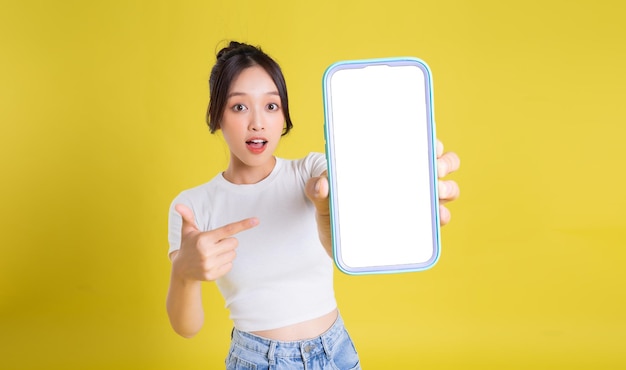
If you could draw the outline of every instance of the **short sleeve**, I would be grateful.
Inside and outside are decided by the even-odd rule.
[[[303,160],[303,164],[306,170],[304,171],[311,177],[315,177],[320,176],[323,172],[327,171],[327,163],[325,155],[322,153],[312,152],[307,155]]]

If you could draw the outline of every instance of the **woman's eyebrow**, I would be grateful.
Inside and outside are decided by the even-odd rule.
[[[235,92],[230,92],[227,96],[227,98],[230,98],[236,96],[243,96],[250,95],[244,92],[240,92],[234,91]],[[279,92],[277,91],[270,91],[263,94],[266,95],[271,95],[280,96]]]

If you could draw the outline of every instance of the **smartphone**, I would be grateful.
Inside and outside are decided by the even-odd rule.
[[[333,251],[335,263],[342,272],[350,274],[373,274],[418,271],[432,267],[439,259],[440,245],[436,163],[436,141],[431,70],[423,60],[411,57],[392,58],[340,61],[329,66],[323,76],[323,94],[325,118],[325,143],[330,191],[329,197]]]

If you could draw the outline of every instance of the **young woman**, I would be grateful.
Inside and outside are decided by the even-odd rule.
[[[234,324],[230,349],[226,362],[227,369],[360,369],[359,358],[338,312],[333,289],[333,266],[331,252],[326,161],[323,154],[313,153],[299,160],[287,160],[273,156],[278,142],[293,126],[289,113],[287,91],[282,71],[276,62],[257,47],[232,41],[229,46],[220,51],[210,76],[210,98],[207,120],[211,132],[221,131],[230,151],[230,160],[227,168],[207,183],[183,192],[172,201],[169,216],[169,238],[172,267],[167,306],[171,325],[178,334],[188,338],[195,335],[203,325],[204,318],[201,295],[201,282],[215,281],[225,300]],[[453,153],[443,154],[443,147],[439,143],[438,154],[439,175],[443,176],[459,167],[458,157]],[[452,181],[439,181],[441,203],[458,197],[458,186]],[[451,215],[443,205],[439,212],[443,224],[447,223]]]

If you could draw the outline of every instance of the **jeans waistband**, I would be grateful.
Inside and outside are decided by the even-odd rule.
[[[325,352],[327,356],[331,356],[331,351],[334,346],[335,342],[339,340],[345,331],[343,320],[339,314],[334,324],[325,332],[317,337],[309,339],[296,341],[278,341],[262,337],[246,332],[241,331],[235,328],[232,333],[232,342],[239,346],[266,356],[271,361],[276,357],[282,357],[301,358],[306,359]]]

